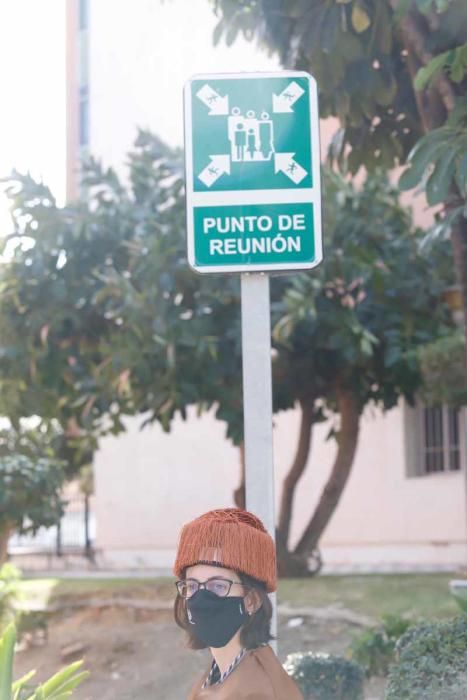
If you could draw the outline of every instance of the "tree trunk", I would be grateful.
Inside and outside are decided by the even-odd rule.
[[[4,526],[0,531],[0,567],[7,561],[8,553],[8,542],[12,532],[12,528],[8,526]]]
[[[246,504],[245,485],[245,448],[243,440],[239,447],[240,455],[241,473],[241,477],[240,484],[234,492],[234,502],[237,508],[245,509]]]
[[[431,34],[436,31],[434,26],[430,28],[429,19],[412,6],[412,9],[404,14],[400,23],[402,42],[409,55],[408,67],[413,82],[420,66],[425,66],[432,60],[433,56],[429,50]],[[425,132],[429,131],[441,125],[444,121],[446,113],[450,113],[455,106],[455,92],[452,84],[442,70],[432,80],[432,86],[424,91],[414,91],[414,96],[419,112],[422,125]],[[400,0],[389,0],[395,13],[399,10]],[[445,112],[444,117],[441,111]]]
[[[288,545],[293,508],[293,501],[297,484],[304,472],[306,467],[311,445],[311,436],[314,417],[314,398],[309,398],[300,401],[301,415],[298,444],[294,460],[290,469],[283,482],[278,524],[276,536],[279,544],[287,551]]]
[[[288,551],[277,539],[276,547],[277,569],[279,577],[288,577],[299,578],[310,577],[318,573],[322,565],[321,558],[319,553],[316,549],[311,555],[297,555],[293,552]],[[310,559],[314,559],[314,565],[310,567]]]
[[[451,239],[452,246],[457,279],[461,290],[463,303],[464,337],[466,341],[464,351],[464,364],[467,378],[467,220],[463,217],[459,217],[456,223],[452,226]]]
[[[338,446],[337,455],[329,478],[322,493],[320,500],[312,517],[294,551],[294,555],[307,556],[315,552],[319,541],[337,506],[349,476],[353,463],[358,440],[360,414],[358,403],[355,396],[348,390],[341,387],[336,387],[337,400],[341,423],[338,439]]]
[[[426,18],[418,11],[411,10],[404,15],[401,21],[402,36],[404,45],[406,49],[412,51],[417,57],[421,65],[426,66],[433,58],[433,54],[429,52],[430,36],[431,32]],[[452,84],[442,70],[433,79],[434,88],[437,92],[442,102],[447,113],[451,112],[455,104],[455,93]],[[432,123],[429,127],[430,130],[441,124]],[[392,0],[394,6],[399,0]],[[421,117],[423,118],[423,109],[422,109]]]

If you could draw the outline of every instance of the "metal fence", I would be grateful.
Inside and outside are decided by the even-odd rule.
[[[63,517],[56,525],[48,528],[41,528],[33,535],[25,535],[13,534],[9,542],[9,551],[18,554],[25,552],[30,554],[47,552],[59,556],[70,553],[82,554],[93,561],[96,524],[94,514],[90,505],[91,501],[89,497],[82,494],[65,495],[67,503]]]

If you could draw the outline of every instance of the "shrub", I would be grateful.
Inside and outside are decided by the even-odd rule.
[[[363,693],[364,671],[357,663],[340,657],[322,653],[315,654],[311,652],[298,652],[288,656],[284,664],[284,668],[294,679],[301,689],[306,700],[363,700]]]
[[[63,700],[71,696],[78,685],[88,676],[88,672],[79,671],[82,661],[76,662],[63,669],[39,686],[35,688],[31,686],[30,682],[36,671],[31,671],[16,682],[12,681],[12,671],[16,638],[16,633],[14,625],[10,623],[0,638],[0,700]]]
[[[442,623],[426,623],[410,628],[400,639],[396,645],[396,662],[389,670],[386,700],[459,700],[464,700],[467,696],[467,615],[463,615],[450,621]]]
[[[389,666],[395,660],[395,648],[397,640],[406,632],[411,623],[407,619],[393,615],[387,615],[383,617],[382,625],[369,629],[360,634],[353,642],[350,649],[351,657],[365,669],[367,676],[371,676],[375,675],[384,676],[388,673]]]

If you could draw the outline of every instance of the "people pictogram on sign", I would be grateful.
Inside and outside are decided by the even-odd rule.
[[[267,112],[262,112],[259,120],[256,116],[255,110],[248,110],[244,116],[238,107],[234,107],[231,112],[228,118],[228,138],[230,143],[231,157],[231,162],[245,162],[266,161],[271,159],[274,152],[273,135],[273,124]]]
[[[236,124],[235,137],[235,141],[237,160],[241,161],[244,160],[245,147],[246,143],[246,136],[244,123],[240,122]]]
[[[262,119],[259,126],[260,150],[264,160],[269,160],[274,152],[273,139],[273,122],[267,118],[270,116],[266,113],[261,114]]]
[[[254,131],[251,127],[248,131],[247,144],[248,142],[247,151],[251,160],[254,160],[254,155],[257,149],[256,144],[256,137]]]

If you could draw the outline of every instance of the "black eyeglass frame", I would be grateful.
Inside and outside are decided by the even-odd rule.
[[[211,581],[215,580],[219,580],[230,584],[228,589],[224,596],[217,596],[223,598],[229,595],[232,585],[236,584],[248,589],[251,587],[245,584],[240,581],[235,581],[222,577],[218,576],[210,577],[210,578],[203,582],[200,582],[196,579],[192,578],[182,579],[175,582],[175,584],[178,593],[182,598],[187,599],[195,594],[203,588],[207,591],[206,585]],[[178,584],[186,584],[187,581],[195,582],[197,584],[197,588],[195,592],[190,596],[185,596],[180,592]]]

